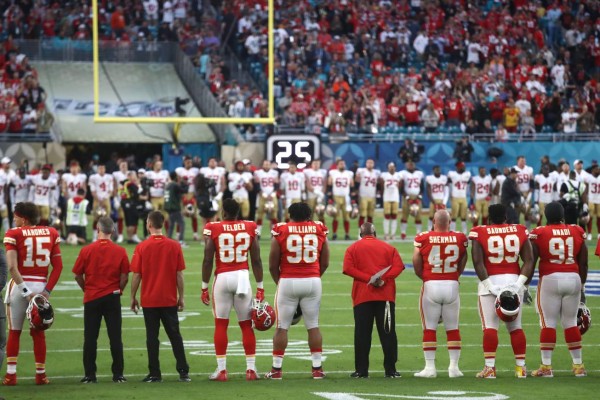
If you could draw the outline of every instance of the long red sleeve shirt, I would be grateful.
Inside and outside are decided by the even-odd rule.
[[[372,236],[365,236],[360,240],[351,245],[346,251],[343,264],[343,273],[354,279],[352,291],[353,307],[365,302],[374,301],[388,301],[395,302],[396,294],[396,290],[395,279],[405,268],[400,256],[396,248]],[[382,287],[377,287],[368,284],[371,277],[384,268],[392,266],[381,278],[386,282]]]

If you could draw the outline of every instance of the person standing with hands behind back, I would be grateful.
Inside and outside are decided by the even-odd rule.
[[[186,359],[183,342],[180,332],[177,312],[184,311],[184,289],[183,272],[185,265],[182,251],[179,243],[164,236],[161,231],[166,220],[160,211],[153,211],[148,214],[146,223],[150,236],[137,246],[132,257],[131,268],[133,274],[131,288],[131,310],[137,314],[140,306],[136,297],[139,286],[142,282],[141,297],[141,302],[146,330],[146,339],[149,373],[142,381],[147,383],[162,382],[159,358],[159,330],[161,321],[169,338],[176,360],[176,368],[181,382],[190,382],[189,367]]]
[[[354,278],[352,293],[354,311],[355,327],[354,343],[355,349],[355,372],[349,376],[353,378],[368,378],[369,358],[373,321],[375,321],[383,350],[385,374],[385,378],[397,378],[402,375],[396,370],[397,354],[397,338],[395,330],[395,302],[396,294],[395,279],[404,269],[404,265],[396,249],[387,243],[377,239],[373,223],[366,222],[360,228],[361,239],[350,246],[346,251],[343,264],[343,273]]]

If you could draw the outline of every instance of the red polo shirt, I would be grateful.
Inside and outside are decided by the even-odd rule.
[[[132,257],[131,266],[131,271],[140,274],[142,279],[141,288],[141,306],[150,308],[155,307],[172,307],[177,305],[177,272],[185,269],[185,265],[180,243],[176,241],[168,238],[163,235],[152,235],[137,246]]]
[[[120,282],[121,274],[128,274],[130,266],[127,254],[124,248],[108,240],[102,239],[82,248],[73,268],[72,271],[75,275],[84,275],[84,303],[89,302],[114,293],[120,293]]]
[[[374,301],[388,301],[395,302],[396,294],[395,278],[404,270],[404,265],[396,248],[372,236],[365,236],[365,237],[351,245],[346,251],[343,264],[343,273],[354,278],[352,291],[353,307],[365,302]],[[377,287],[368,284],[371,276],[388,266],[392,267],[381,277],[386,283],[381,287]]]

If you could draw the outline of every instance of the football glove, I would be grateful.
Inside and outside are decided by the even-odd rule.
[[[264,289],[258,288],[257,289],[256,294],[256,298],[259,302],[263,302],[265,298],[264,291]]]
[[[201,299],[204,304],[208,306],[209,304],[210,306],[210,298],[209,294],[208,289],[202,289]]]

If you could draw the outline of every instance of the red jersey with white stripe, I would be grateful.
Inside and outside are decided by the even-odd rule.
[[[483,250],[484,256],[484,264],[487,271],[488,275],[513,274],[520,274],[519,256],[521,249],[527,240],[529,235],[525,226],[517,224],[499,224],[497,225],[488,225],[473,227],[469,235],[469,239],[479,242]]]
[[[535,228],[529,235],[531,242],[537,246],[539,255],[539,273],[540,277],[557,272],[570,272],[579,273],[579,266],[576,258],[582,246],[584,246],[586,234],[580,226],[574,225],[556,224],[554,225],[540,226]]]
[[[237,221],[226,221],[212,222],[207,224],[204,229],[204,235],[211,239],[215,246],[216,276],[220,273],[240,270],[249,269],[248,258],[248,254],[250,246],[257,235],[257,226],[255,222],[239,220]]]
[[[280,278],[303,278],[320,277],[320,254],[328,232],[327,227],[319,221],[307,221],[305,222],[298,222],[280,223],[275,226],[272,231],[273,236],[279,244],[280,248]]]
[[[18,269],[24,280],[46,280],[48,276],[48,268],[54,257],[61,257],[59,244],[60,242],[60,236],[54,227],[34,226],[27,226],[8,230],[4,238],[4,244],[7,251],[12,250],[17,251],[18,265]]]
[[[458,280],[459,276],[458,269],[459,261],[464,257],[468,243],[467,237],[461,232],[440,232],[431,231],[421,233],[415,237],[414,246],[418,248],[423,260],[423,281],[436,280]]]

